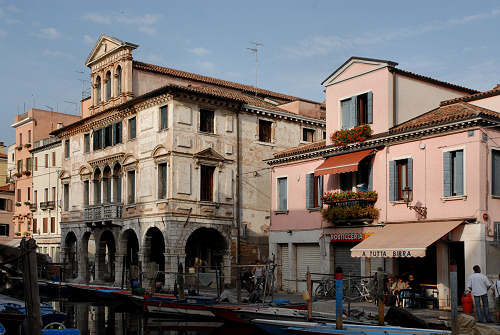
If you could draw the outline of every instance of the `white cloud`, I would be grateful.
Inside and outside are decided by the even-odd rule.
[[[204,71],[210,73],[214,73],[216,69],[216,68],[215,64],[209,61],[201,61],[197,62],[198,67]]]
[[[84,43],[88,44],[92,44],[94,43],[94,39],[89,35],[84,35],[83,38]]]
[[[43,51],[43,55],[48,57],[52,57],[70,59],[74,59],[74,56],[68,53],[62,51],[56,50],[46,49]]]
[[[155,28],[150,26],[140,26],[138,29],[138,30],[147,34],[152,35],[156,34],[156,32],[157,32]]]
[[[209,54],[210,52],[211,51],[207,49],[202,47],[195,47],[197,48],[188,49],[189,52],[199,56],[203,56]]]
[[[61,33],[56,30],[58,29],[52,27],[48,27],[48,28],[41,28],[37,35],[41,38],[48,39],[59,39],[57,38],[61,37]]]
[[[294,45],[290,46],[285,46],[283,49],[287,56],[292,58],[309,57],[326,54],[335,50],[341,50],[351,48],[356,46],[371,45],[408,38],[454,27],[454,26],[468,24],[480,20],[492,19],[500,15],[500,9],[494,9],[490,11],[464,17],[445,20],[435,21],[412,27],[404,27],[389,31],[381,31],[369,33],[360,36],[354,37],[334,35],[326,35],[314,36],[308,39],[299,41]]]
[[[84,14],[82,17],[83,20],[90,21],[95,23],[106,24],[111,24],[112,22],[112,17],[108,15],[105,15],[97,13],[86,13],[88,14]]]
[[[154,14],[148,14],[133,16],[122,14],[118,15],[114,14],[106,14],[93,12],[82,15],[81,19],[95,23],[102,24],[123,24],[136,26],[138,30],[144,33],[151,35],[155,34],[157,31],[154,26],[162,16]]]

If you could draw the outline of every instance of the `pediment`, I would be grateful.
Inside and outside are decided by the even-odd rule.
[[[386,67],[393,67],[397,65],[397,63],[390,61],[377,59],[358,57],[351,57],[342,65],[338,68],[322,82],[322,85],[326,87],[335,83],[376,70]]]
[[[137,163],[137,158],[134,156],[130,154],[127,154],[123,159],[121,165],[124,166],[135,164]]]
[[[155,158],[167,155],[169,154],[169,152],[164,146],[160,144],[155,147],[152,152],[152,157]]]
[[[59,173],[59,179],[67,179],[71,177],[70,173],[69,172],[65,170],[61,170]]]
[[[124,47],[134,49],[138,47],[138,45],[127,42],[122,41],[116,38],[103,34],[99,38],[94,47],[90,53],[86,61],[86,66],[90,66],[94,62],[115,51],[116,50]]]
[[[82,166],[79,170],[79,174],[80,176],[84,176],[92,174],[91,168],[87,166]]]
[[[208,148],[194,154],[194,158],[206,160],[219,161],[225,161],[226,159],[220,154],[213,149],[212,148]]]

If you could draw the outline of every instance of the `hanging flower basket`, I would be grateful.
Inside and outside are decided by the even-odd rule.
[[[355,143],[364,141],[370,137],[372,132],[371,127],[367,124],[365,125],[357,126],[351,129],[343,129],[339,130],[332,134],[330,138],[334,146],[344,146],[351,143]]]

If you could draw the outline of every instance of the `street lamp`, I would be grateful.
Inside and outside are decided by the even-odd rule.
[[[423,218],[425,219],[427,216],[427,208],[424,206],[417,206],[419,205],[413,206],[409,204],[413,201],[413,192],[411,188],[407,186],[402,189],[402,197],[404,201],[409,209],[414,210]]]

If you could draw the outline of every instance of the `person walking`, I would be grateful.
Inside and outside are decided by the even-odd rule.
[[[476,310],[477,317],[479,322],[484,323],[486,318],[486,321],[490,323],[492,322],[489,314],[488,303],[488,297],[487,293],[491,286],[491,283],[487,277],[483,274],[481,272],[479,265],[475,265],[473,268],[474,273],[468,278],[467,286],[469,290],[474,298],[474,302]],[[481,300],[483,305],[483,314],[481,311]]]
[[[495,298],[496,318],[498,324],[500,324],[500,272],[497,281],[496,279],[492,287],[493,292],[494,290]]]

